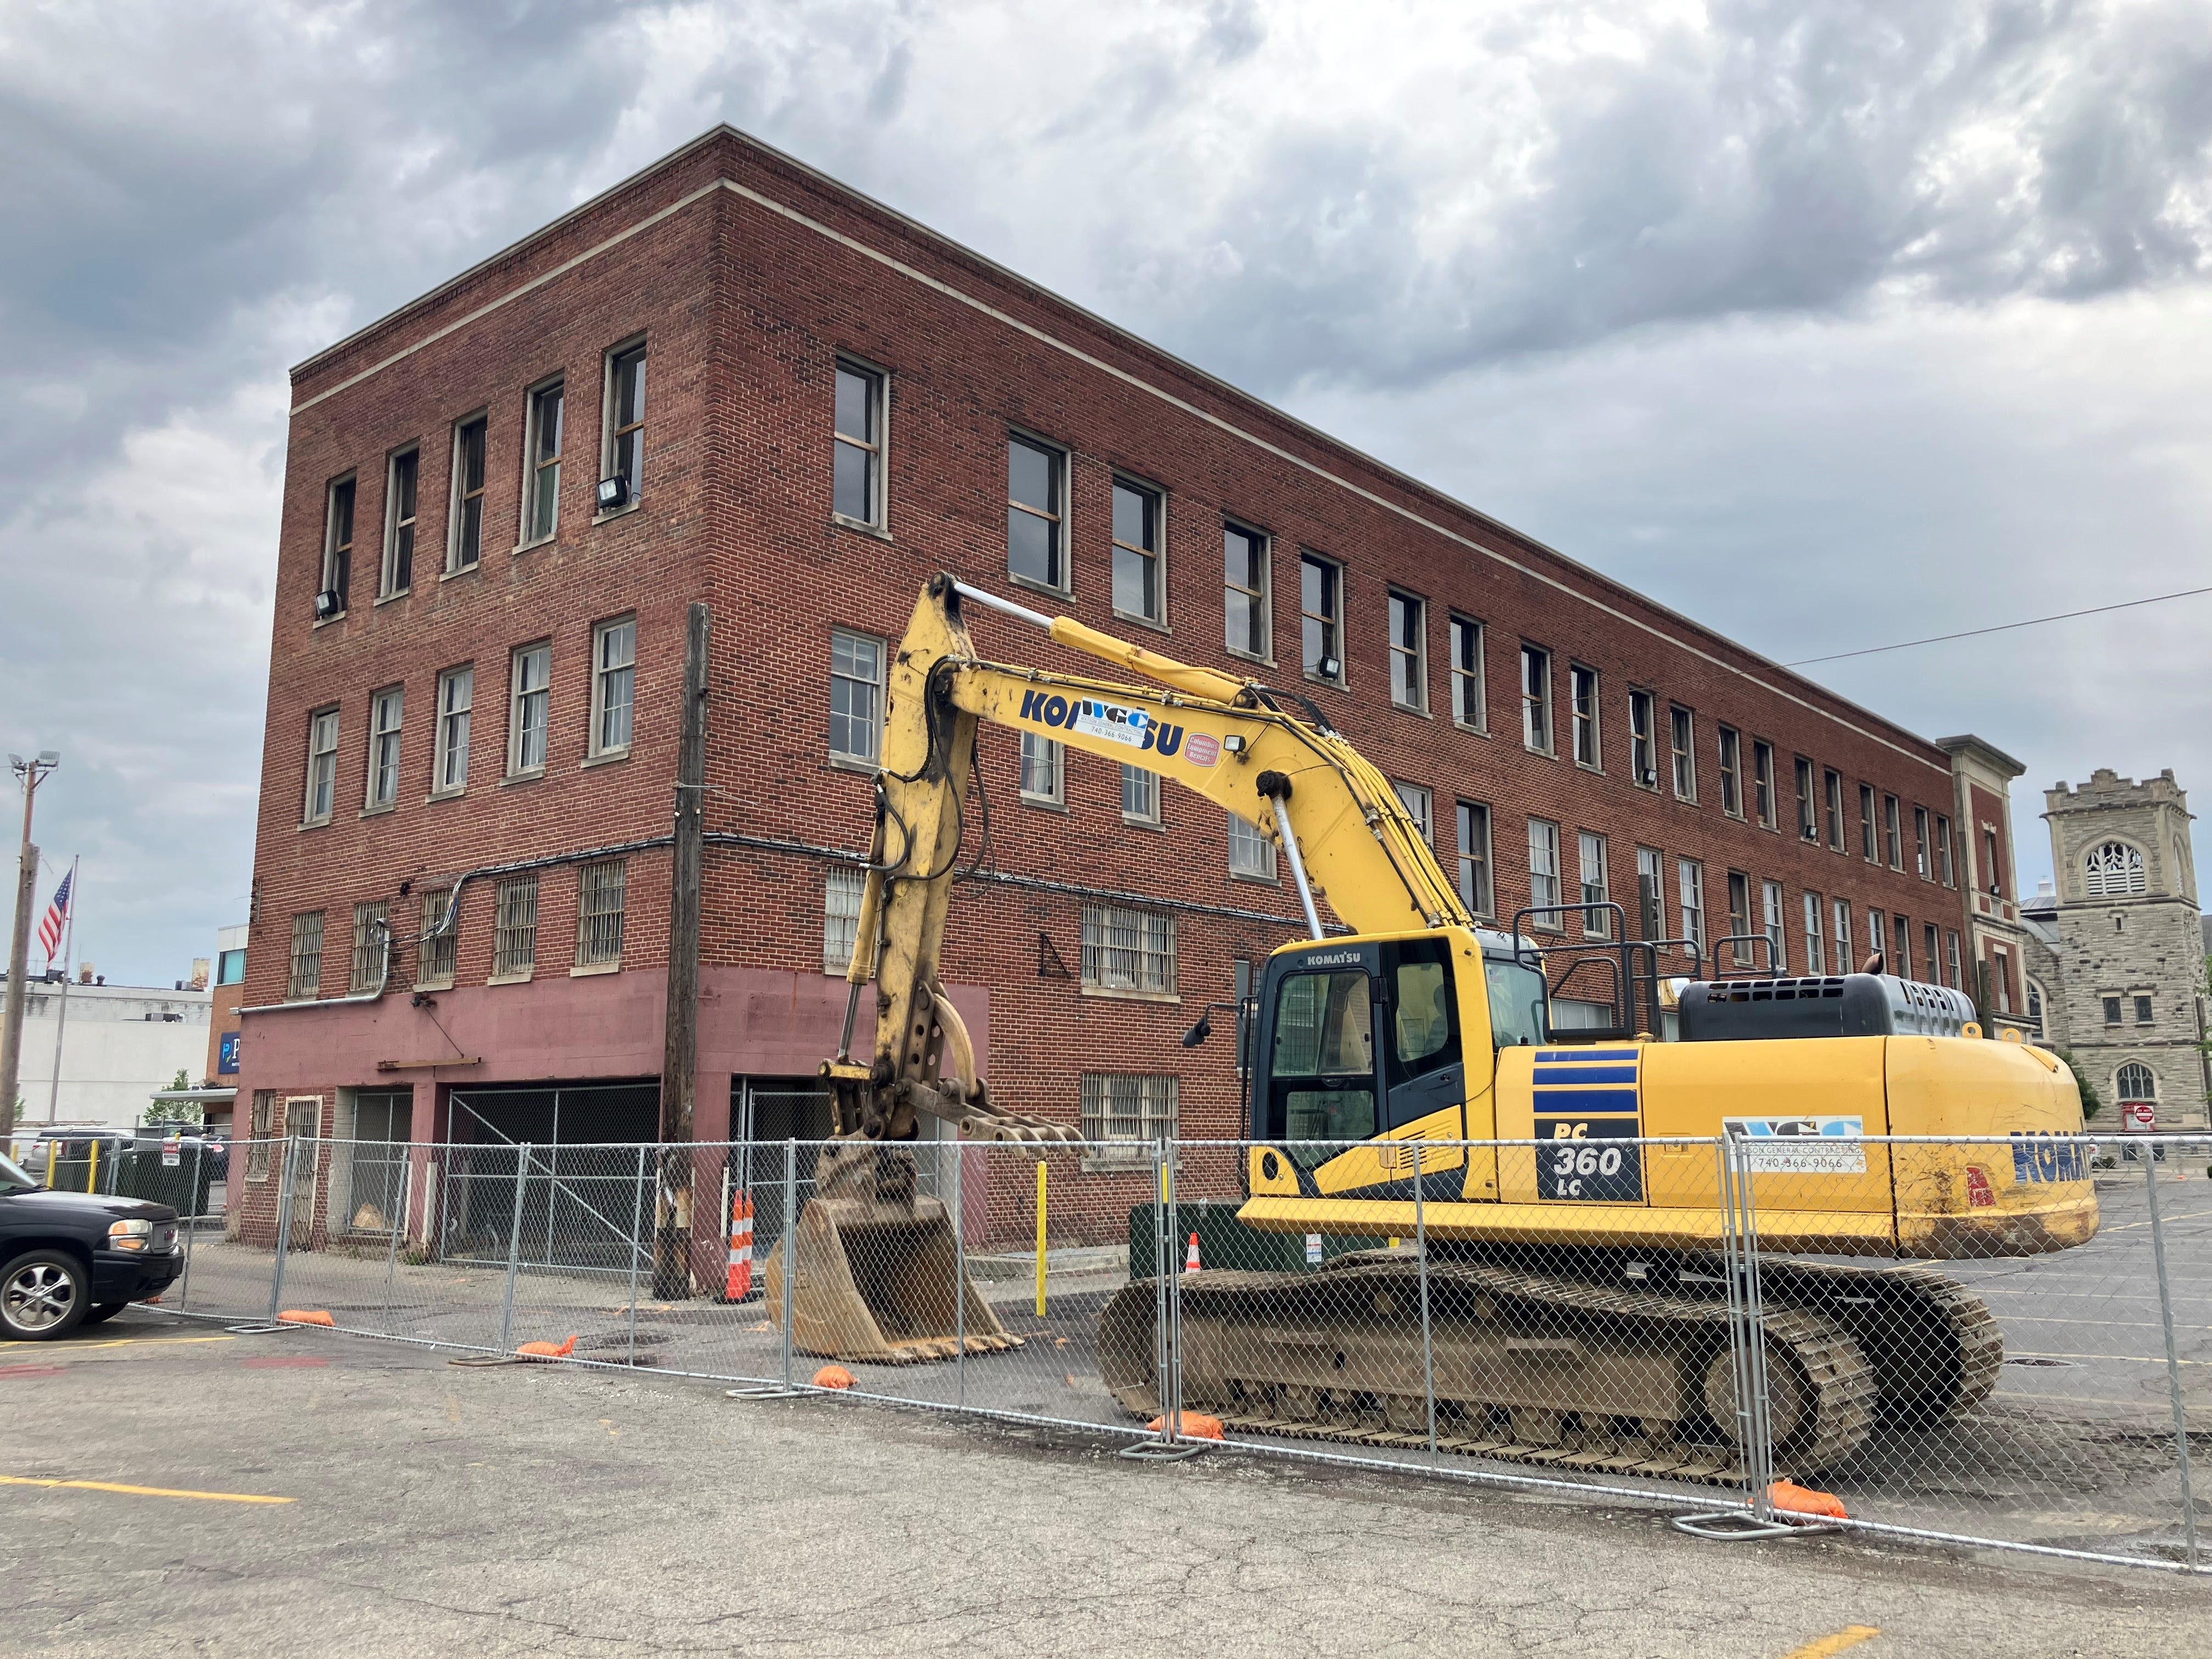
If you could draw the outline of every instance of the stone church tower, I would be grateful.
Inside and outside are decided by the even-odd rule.
[[[2150,1100],[2160,1130],[2207,1124],[2208,1076],[2204,941],[2191,849],[2191,815],[2171,769],[2140,784],[2100,768],[2077,790],[2063,782],[2045,793],[2056,884],[2055,901],[2039,907],[2051,959],[2040,964],[2052,981],[2036,988],[2049,1041],[2067,1049],[2106,1105],[2099,1126],[2120,1127],[2122,1103]]]

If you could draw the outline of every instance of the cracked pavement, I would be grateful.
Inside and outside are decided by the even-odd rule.
[[[206,1341],[220,1329],[136,1309],[62,1343],[0,1349],[0,1391],[12,1430],[0,1474],[293,1498],[280,1506],[40,1486],[3,1486],[8,1650],[29,1655],[416,1654],[1078,1655],[1613,1655],[1775,1659],[1856,1626],[1880,1628],[1854,1654],[2197,1655],[2212,1635],[2212,1584],[2160,1574],[1832,1535],[1720,1545],[1680,1536],[1659,1512],[1218,1453],[1174,1467],[1120,1461],[1105,1443],[839,1401],[732,1402],[717,1385],[558,1366],[454,1367],[433,1351],[307,1331]]]

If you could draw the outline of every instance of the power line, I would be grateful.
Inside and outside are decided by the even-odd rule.
[[[2040,624],[2212,593],[2212,586],[2195,589],[1988,627],[1787,663],[1784,666],[1805,666],[2021,629]]]

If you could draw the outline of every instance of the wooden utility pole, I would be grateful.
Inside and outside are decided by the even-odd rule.
[[[697,1049],[697,1027],[710,614],[708,605],[695,602],[689,608],[674,817],[664,1060],[660,1094],[659,1180],[654,1248],[653,1294],[665,1301],[690,1295],[690,1244]]]

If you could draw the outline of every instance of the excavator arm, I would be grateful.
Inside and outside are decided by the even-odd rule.
[[[839,1133],[896,1141],[915,1139],[918,1112],[954,1121],[969,1139],[1073,1139],[1070,1129],[996,1108],[976,1067],[973,1044],[939,976],[950,895],[967,819],[978,723],[993,721],[1111,760],[1142,766],[1250,820],[1282,850],[1314,936],[1322,937],[1319,900],[1358,933],[1473,925],[1459,896],[1388,780],[1333,730],[1312,704],[1206,668],[1184,665],[1061,617],[1048,617],[939,574],[921,593],[892,663],[868,868],[850,969],[848,1018],[838,1057],[823,1067],[836,1097]],[[1140,673],[1156,684],[1136,686],[982,659],[969,637],[963,601],[1031,623],[1057,643]],[[860,995],[871,981],[876,988],[875,1054],[866,1066],[850,1056]]]

